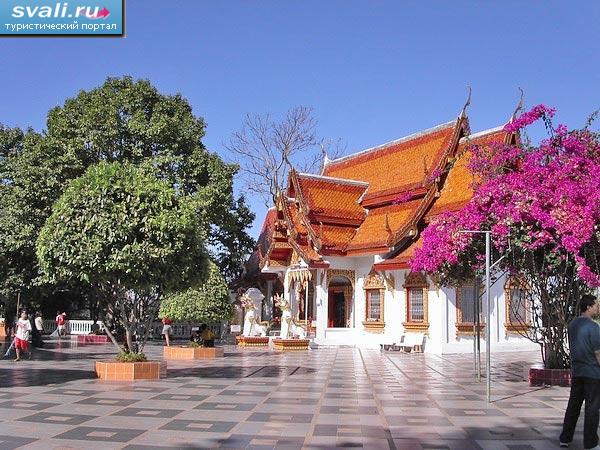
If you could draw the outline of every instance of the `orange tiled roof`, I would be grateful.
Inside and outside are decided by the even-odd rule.
[[[296,241],[294,241],[297,247],[301,252],[303,257],[308,258],[308,261],[305,261],[308,263],[321,260],[321,256],[313,249],[313,247],[305,243],[301,243]]]
[[[360,181],[369,182],[369,188],[362,201],[366,201],[420,187],[424,184],[428,174],[438,163],[445,150],[457,139],[457,125],[461,123],[459,119],[381,146],[366,150],[357,154],[337,159],[326,164],[323,171],[323,175]]]
[[[409,268],[409,263],[413,256],[416,249],[422,247],[422,239],[420,235],[419,238],[411,243],[411,244],[393,258],[387,259],[374,265],[375,270],[387,270],[402,269]]]
[[[307,230],[300,218],[300,212],[297,204],[295,200],[296,199],[284,198],[282,203],[284,210],[284,217],[290,222],[289,227],[293,229],[296,233],[301,234],[306,234]]]
[[[257,243],[258,257],[261,259],[265,257],[271,245],[272,241],[273,234],[275,229],[275,224],[277,220],[277,210],[274,208],[270,208],[267,213]]]
[[[386,215],[388,221],[389,227],[392,232],[399,229],[406,224],[412,217],[421,200],[419,199],[396,205],[391,205],[377,208],[370,210],[365,220],[359,228],[356,234],[347,248],[348,251],[357,250],[365,250],[379,248],[387,248],[387,242],[390,236],[386,226]]]
[[[332,251],[341,252],[345,251],[346,248],[355,234],[356,234],[356,228],[350,226],[324,225],[321,227],[316,227],[319,236],[321,240],[322,247],[321,252],[326,253]]]
[[[451,168],[438,197],[426,216],[427,221],[445,211],[454,211],[463,207],[470,199],[473,192],[471,186],[474,178],[468,168],[469,160],[472,154],[469,148],[474,145],[481,146],[489,145],[491,143],[503,143],[508,135],[500,128],[496,128],[479,133],[474,134],[466,138],[461,139],[456,160]]]
[[[350,255],[386,252],[390,247],[399,244],[405,247],[401,253],[377,265],[407,265],[412,253],[420,244],[420,240],[411,240],[410,232],[424,216],[428,219],[444,211],[460,208],[470,199],[472,177],[467,168],[470,155],[468,145],[481,145],[506,140],[508,136],[500,129],[489,130],[457,141],[462,130],[468,130],[466,119],[460,119],[397,141],[328,163],[324,169],[324,176],[291,173],[288,194],[291,198],[281,195],[278,200],[279,217],[275,208],[268,211],[258,244],[258,255],[252,255],[251,259],[284,258],[293,246],[310,265],[325,264],[321,255],[335,254]],[[456,159],[446,178],[433,183],[425,180],[433,169],[441,169],[453,155]],[[404,204],[389,204],[399,193],[407,191],[413,194]],[[371,208],[367,214],[359,201]],[[436,196],[437,182],[444,183]],[[427,163],[427,175],[423,167],[423,156]],[[287,247],[274,249],[274,245]]]
[[[367,188],[367,184],[350,180],[339,179],[328,177],[305,174],[297,174],[297,180],[301,195],[305,202],[312,217],[319,216],[320,221],[326,222],[328,219],[355,220],[363,220],[366,215],[366,211],[360,205],[358,201]]]

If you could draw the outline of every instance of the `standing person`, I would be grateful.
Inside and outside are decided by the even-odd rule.
[[[36,312],[35,323],[36,329],[41,333],[39,334],[43,334],[44,331],[42,313],[39,311]]]
[[[38,347],[43,345],[42,336],[44,331],[42,313],[38,310],[35,315],[35,320],[34,322],[35,328],[34,328],[36,332],[33,336],[37,338],[37,343]]]
[[[600,327],[592,318],[598,316],[599,308],[595,297],[590,295],[584,295],[580,302],[580,315],[569,324],[568,332],[571,362],[571,385],[570,396],[564,419],[563,429],[560,438],[560,447],[567,447],[572,442],[581,407],[585,400],[584,419],[584,449],[598,449],[598,436],[597,432],[600,418]]]
[[[15,362],[21,360],[20,356],[23,351],[29,353],[29,358],[31,358],[31,352],[29,349],[29,339],[32,328],[26,311],[22,311],[21,316],[17,322],[16,327],[15,345],[16,353],[16,357]]]
[[[59,338],[65,335],[65,329],[66,313],[64,312],[57,311],[57,315],[55,321],[56,321]]]
[[[170,346],[170,337],[172,334],[172,320],[166,317],[165,316],[162,320],[163,325],[162,334],[165,336],[166,346]]]
[[[28,310],[28,319],[30,323],[31,327],[30,338],[30,343],[32,347],[37,347],[41,346],[41,335],[36,326],[35,321],[35,315],[33,310]]]

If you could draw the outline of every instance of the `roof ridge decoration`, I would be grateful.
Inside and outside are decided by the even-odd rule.
[[[296,201],[298,204],[298,210],[301,214],[300,219],[307,230],[309,238],[317,252],[320,252],[322,247],[322,241],[316,233],[308,219],[308,215],[310,210],[304,197],[301,186],[298,179],[299,175],[294,169],[290,174],[290,180],[293,184],[296,195]]]
[[[444,129],[456,124],[457,120],[456,119],[445,123],[437,125],[428,129],[417,132],[407,136],[372,147],[363,150],[353,154],[344,156],[333,160],[330,160],[327,165],[337,164],[361,156],[370,152],[384,149],[388,147],[410,141],[418,138]]]
[[[307,173],[298,173],[297,176],[301,177],[314,179],[318,180],[336,182],[340,184],[345,184],[349,185],[362,186],[368,187],[369,183],[367,182],[352,180],[341,178],[322,175],[311,174]]]
[[[468,106],[470,105],[471,101],[472,90],[470,86],[468,86],[468,97],[463,107],[459,117],[462,118],[466,118],[466,111]]]
[[[461,144],[465,142],[486,136],[486,135],[493,134],[504,130],[504,125],[503,125],[491,128],[474,133],[461,137],[459,141]]]
[[[516,118],[517,113],[522,110],[524,101],[524,93],[523,89],[519,86],[520,95],[520,99],[509,121],[507,122],[509,123],[513,122]]]

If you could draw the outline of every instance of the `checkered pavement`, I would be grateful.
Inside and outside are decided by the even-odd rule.
[[[74,345],[64,342],[39,351],[30,362],[0,361],[0,449],[101,448],[152,449],[156,448],[319,449],[338,447],[359,447],[371,449],[547,449],[556,447],[568,394],[568,388],[530,388],[526,381],[526,369],[540,359],[536,353],[497,354],[492,357],[493,403],[485,401],[485,381],[477,382],[473,376],[473,355],[442,355],[391,353],[340,347],[285,353],[260,349],[242,349],[226,346],[224,358],[196,361],[169,361],[167,378],[158,381],[104,382],[93,378],[93,360],[111,358],[114,349],[109,345]],[[153,345],[147,348],[149,357],[160,358],[161,346]],[[581,448],[579,431],[572,448]]]

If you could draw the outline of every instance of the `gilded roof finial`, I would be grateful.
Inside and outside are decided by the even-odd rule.
[[[469,106],[471,102],[471,98],[472,90],[470,86],[468,86],[468,91],[469,91],[467,99],[462,109],[460,116],[460,118],[462,118],[466,117],[466,110],[468,106]]]
[[[520,99],[518,104],[516,108],[513,113],[509,122],[513,122],[516,118],[517,114],[523,107],[524,97],[524,93],[523,89],[519,87],[520,95]]]

